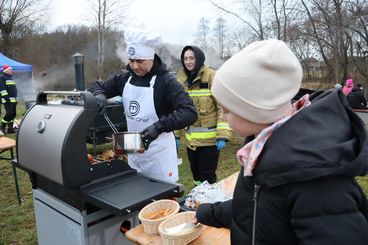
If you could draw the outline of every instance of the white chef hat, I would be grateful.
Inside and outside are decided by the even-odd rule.
[[[125,42],[126,42],[128,58],[131,59],[153,59],[155,52],[154,48],[162,43],[161,35],[157,33],[150,32],[140,29],[133,28],[131,29],[127,29],[124,34]]]

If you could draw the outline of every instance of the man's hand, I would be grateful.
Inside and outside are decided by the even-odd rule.
[[[98,104],[98,108],[101,115],[102,115],[106,113],[107,99],[105,95],[103,94],[99,94],[95,96],[96,103]]]
[[[150,145],[153,140],[157,139],[157,138],[162,132],[153,124],[149,126],[142,131],[142,138],[144,145],[145,150],[148,150],[149,145]]]

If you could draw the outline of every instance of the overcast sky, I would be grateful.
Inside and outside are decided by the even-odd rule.
[[[193,40],[198,26],[199,20],[202,16],[211,21],[210,26],[217,19],[216,11],[207,0],[134,0],[129,13],[129,26],[138,26],[143,24],[146,28],[162,34],[163,41],[168,43],[185,44],[190,44]],[[53,27],[68,24],[79,24],[86,23],[85,19],[88,12],[88,7],[87,0],[51,0],[51,16],[50,23]]]

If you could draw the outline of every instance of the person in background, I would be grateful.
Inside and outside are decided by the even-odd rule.
[[[367,109],[367,101],[364,95],[363,89],[361,84],[357,84],[357,86],[354,86],[351,91],[347,96],[347,99],[349,104],[352,109]]]
[[[334,87],[334,88],[338,90],[342,89],[342,85],[338,83],[336,83]]]
[[[343,245],[347,244],[366,245],[368,240],[368,200],[354,177],[368,175],[368,140],[364,124],[349,106],[343,93],[339,90],[331,90],[305,95],[292,105],[290,102],[300,88],[303,72],[300,63],[295,55],[283,41],[272,39],[253,42],[224,63],[216,72],[211,90],[222,109],[222,117],[227,120],[231,128],[241,136],[255,135],[255,139],[248,143],[236,153],[241,167],[233,195],[233,199],[225,202],[200,204],[191,223],[199,222],[205,225],[231,228],[231,245],[249,244],[286,245],[312,244],[317,245]]]
[[[193,123],[197,119],[197,115],[194,104],[188,94],[178,82],[175,77],[169,73],[165,64],[155,52],[154,48],[161,43],[161,38],[159,34],[153,33],[139,29],[130,29],[125,31],[124,36],[126,44],[129,61],[127,66],[127,70],[105,81],[95,82],[88,90],[93,93],[101,109],[101,113],[104,113],[104,109],[107,103],[107,98],[111,98],[118,95],[122,96],[128,131],[135,131],[142,132],[142,136],[146,150],[142,153],[134,153],[128,154],[128,164],[139,172],[147,176],[175,183],[178,179],[177,154],[174,133],[171,131],[183,128]]]
[[[220,151],[224,148],[229,140],[231,132],[228,123],[220,118],[220,108],[210,91],[215,71],[204,64],[205,60],[205,55],[202,50],[195,46],[185,46],[181,53],[181,59],[182,67],[177,73],[177,79],[188,92],[194,103],[198,114],[198,120],[184,130],[175,131],[177,147],[179,149],[181,136],[185,134],[187,153],[194,182],[195,185],[199,185],[202,181],[207,181],[211,184],[216,182],[217,178],[216,173]]]
[[[342,92],[347,96],[351,91],[354,86],[354,84],[353,79],[347,79],[345,84],[343,88],[342,87]]]
[[[18,100],[17,97],[17,89],[15,81],[13,79],[13,71],[12,67],[8,65],[4,65],[2,68],[2,75],[0,78],[0,86],[1,102],[4,106],[5,110],[5,116],[1,119],[0,135],[9,134],[15,133],[14,124],[14,120],[16,116],[16,109]]]

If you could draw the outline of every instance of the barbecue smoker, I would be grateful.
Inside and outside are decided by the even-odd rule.
[[[127,163],[122,160],[102,161],[92,164],[87,158],[86,142],[89,129],[98,114],[97,105],[93,96],[90,92],[58,92],[46,91],[38,94],[36,102],[25,114],[17,135],[17,166],[28,172],[32,183],[38,239],[39,244],[44,245],[103,245],[132,244],[125,238],[124,233],[129,229],[139,224],[137,215],[140,209],[154,200],[182,195],[183,186],[154,179],[141,175],[129,167]],[[47,97],[51,95],[80,97],[79,103],[59,104],[49,103]]]

